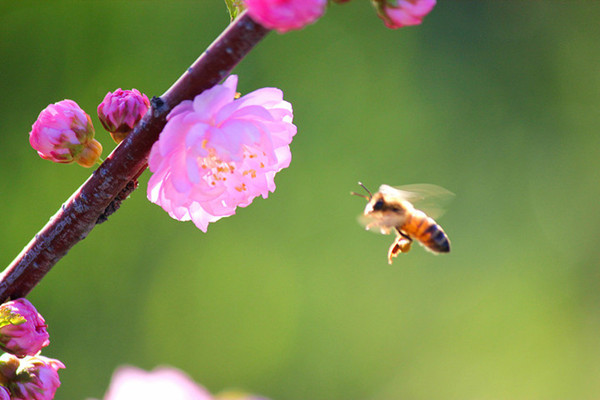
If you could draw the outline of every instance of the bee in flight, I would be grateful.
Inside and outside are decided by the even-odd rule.
[[[373,194],[359,181],[360,186],[366,191],[368,195],[351,192],[351,194],[366,198],[368,202],[361,217],[367,230],[378,228],[382,234],[396,233],[396,237],[388,252],[388,262],[392,265],[392,258],[401,253],[409,252],[413,240],[417,241],[430,251],[434,253],[448,253],[450,249],[450,242],[445,232],[435,221],[424,212],[414,207],[411,201],[424,200],[427,196],[448,197],[452,194],[445,189],[432,185],[414,185],[397,188],[386,185],[381,185],[378,192]]]

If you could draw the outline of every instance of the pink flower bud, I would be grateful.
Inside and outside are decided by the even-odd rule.
[[[0,305],[0,348],[19,357],[37,354],[41,349],[49,344],[49,336],[44,319],[30,302],[24,298],[20,298]]]
[[[296,126],[292,124],[293,115],[291,103],[284,101],[281,90],[274,88],[263,88],[236,99],[237,76],[231,76],[221,85],[217,85],[195,97],[194,101],[184,101],[174,108],[167,117],[167,122],[158,140],[152,147],[148,163],[153,176],[149,179],[147,196],[150,201],[159,205],[173,218],[183,221],[192,220],[199,229],[206,232],[209,223],[234,214],[237,207],[246,207],[259,195],[265,198],[275,190],[274,175],[290,164],[291,154],[289,146],[296,131]]]
[[[75,161],[84,166],[92,166],[99,156],[97,149],[99,146],[101,154],[101,145],[93,139],[94,135],[94,129],[90,118],[73,100],[63,100],[47,107],[40,113],[30,132],[30,144],[42,158],[59,163],[70,163]],[[94,147],[98,157],[90,164],[89,160],[79,163],[79,158],[87,147]]]
[[[436,0],[376,0],[374,3],[379,16],[384,22],[387,27],[393,29],[401,28],[401,27],[421,24],[424,17],[431,12],[436,3]]]
[[[10,394],[9,390],[5,387],[4,386],[0,386],[0,400],[10,400]]]
[[[60,381],[58,375],[58,369],[65,368],[64,364],[60,361],[42,356],[30,356],[20,359],[10,354],[6,353],[0,357],[0,375],[12,395],[10,399],[17,400],[52,400],[57,389],[60,385]]]
[[[99,105],[97,110],[100,121],[104,127],[111,135],[115,142],[120,143],[133,129],[150,107],[150,103],[146,95],[140,93],[137,89],[127,90],[123,90],[119,88],[114,93],[108,92],[101,104]]]
[[[256,22],[267,28],[276,30],[280,33],[284,33],[290,30],[298,30],[309,24],[313,23],[324,14],[327,4],[327,0],[243,0],[246,6],[249,14]]]

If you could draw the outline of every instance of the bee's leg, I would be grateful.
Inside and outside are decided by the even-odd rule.
[[[397,230],[396,231],[398,235],[396,241],[396,242],[400,248],[399,251],[405,253],[409,251],[413,240],[411,237],[401,231]]]
[[[388,254],[388,263],[392,265],[392,258],[396,256],[401,253],[405,253],[409,251],[412,243],[412,239],[407,235],[397,230],[397,236],[392,244],[389,249]]]

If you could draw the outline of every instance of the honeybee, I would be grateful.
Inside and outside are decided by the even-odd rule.
[[[448,197],[453,194],[444,189],[433,185],[418,185],[396,188],[386,185],[381,185],[378,192],[373,194],[359,181],[360,186],[367,192],[369,196],[353,192],[351,194],[363,197],[368,201],[361,218],[365,224],[365,229],[378,228],[384,234],[395,233],[396,237],[388,251],[388,263],[392,265],[392,259],[401,253],[409,252],[413,240],[417,241],[428,250],[434,253],[448,253],[450,249],[450,242],[445,232],[434,220],[422,211],[414,207],[411,201],[422,200],[433,194],[440,197]]]

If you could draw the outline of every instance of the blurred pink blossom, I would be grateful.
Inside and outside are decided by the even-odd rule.
[[[424,17],[431,12],[431,11],[436,4],[436,0],[381,0],[376,2],[376,7],[378,11],[378,15],[382,18],[385,24],[388,28],[395,29],[408,26],[421,24]]]
[[[235,391],[225,391],[215,395],[215,400],[270,400],[266,398],[243,392]]]
[[[135,126],[148,110],[150,103],[146,95],[141,93],[137,89],[127,90],[123,90],[119,88],[112,93],[108,92],[104,99],[97,109],[99,119],[103,126],[111,135],[114,141],[119,143],[132,131]]]
[[[234,214],[237,207],[247,207],[258,194],[265,198],[275,190],[274,175],[290,164],[291,156],[289,145],[296,132],[296,126],[292,124],[293,114],[291,104],[283,100],[283,92],[275,88],[261,88],[236,100],[237,76],[231,76],[222,84],[214,87],[195,97],[194,101],[184,101],[174,108],[167,117],[168,121],[157,142],[153,145],[149,158],[149,167],[153,174],[149,181],[147,194],[150,201],[159,205],[172,217],[181,221],[192,220],[199,229],[206,232],[209,223]]]
[[[58,369],[65,368],[64,364],[58,360],[53,359],[42,356],[27,356],[21,359],[5,352],[0,358],[0,374],[11,394],[11,399],[16,400],[52,400],[58,387],[60,386],[60,382],[58,374]]]
[[[59,163],[70,163],[74,161],[85,167],[90,167],[96,162],[102,152],[102,146],[94,138],[94,129],[90,118],[73,100],[62,100],[45,108],[39,115],[30,132],[30,144],[42,158]]]
[[[4,386],[0,386],[0,400],[10,400],[10,394],[9,390],[5,387]]]
[[[44,319],[30,302],[24,298],[20,298],[0,305],[0,310],[3,315],[17,314],[25,320],[17,324],[8,321],[7,324],[0,327],[0,348],[19,357],[37,354],[41,349],[49,344],[49,336]]]
[[[190,377],[183,372],[177,369],[168,367],[159,367],[149,372],[130,366],[124,366],[117,369],[113,375],[108,391],[105,395],[104,400],[131,400],[135,399],[154,400],[161,400],[165,399],[174,400],[212,400],[210,393],[203,388],[195,383]]]
[[[267,28],[277,30],[280,34],[291,30],[296,30],[314,22],[324,14],[327,4],[327,0],[243,0],[246,6],[249,14],[255,21]]]

